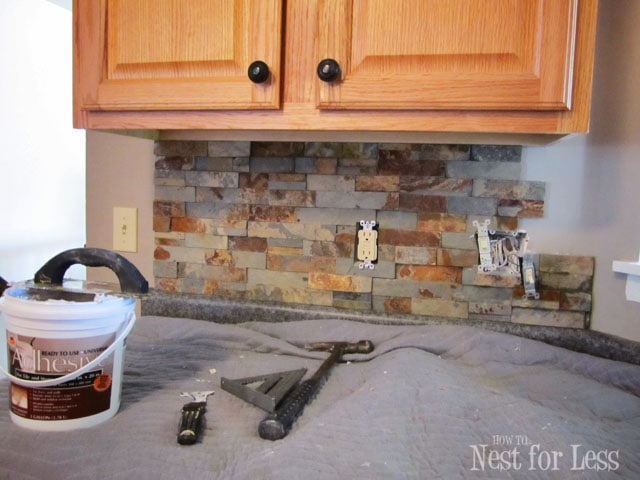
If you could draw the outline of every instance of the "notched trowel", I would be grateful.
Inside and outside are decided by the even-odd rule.
[[[268,412],[273,413],[280,401],[297,385],[308,369],[300,369],[267,374],[237,379],[221,378],[221,388],[226,391]]]

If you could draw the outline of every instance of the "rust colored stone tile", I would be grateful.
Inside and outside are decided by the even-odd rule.
[[[360,159],[364,158],[369,159],[378,159],[378,143],[342,143],[342,158],[355,158]]]
[[[154,259],[159,260],[169,260],[171,256],[170,252],[159,246],[154,250]]]
[[[507,216],[523,218],[540,218],[544,216],[544,201],[528,200],[520,200],[500,199],[498,202],[498,215],[503,216]]]
[[[506,199],[534,200],[543,201],[545,194],[545,186],[544,182],[533,181],[505,180],[489,179],[479,178],[474,181],[473,190],[473,196],[484,197],[492,197]]]
[[[567,273],[581,275],[591,276],[594,274],[595,264],[595,258],[587,256],[555,255],[549,254],[540,254],[540,271],[555,273]]]
[[[347,158],[343,158],[339,160],[337,171],[338,174],[349,175],[374,175],[378,174],[378,161],[375,159],[366,159],[362,158],[358,159]]]
[[[154,154],[160,156],[182,155],[185,156],[206,156],[208,143],[205,141],[166,141],[156,141],[154,145]]]
[[[166,237],[168,238],[166,238],[156,237],[155,242],[156,245],[161,246],[183,246],[183,239]]]
[[[519,230],[518,221],[518,217],[494,217],[495,219],[497,229],[507,231],[515,231]],[[475,231],[475,226],[473,230]]]
[[[520,286],[513,288],[513,294],[512,305],[515,307],[532,308],[536,309],[557,310],[560,308],[560,294],[558,291],[550,290],[541,290],[538,292],[540,297],[539,299],[528,298],[524,298],[524,288]]]
[[[311,207],[315,206],[316,192],[311,191],[291,190],[277,190],[269,192],[269,205],[290,206],[294,206]]]
[[[337,168],[338,162],[336,158],[315,158],[316,172],[319,174],[337,174]]]
[[[437,282],[462,283],[462,268],[442,266],[416,265],[400,265],[397,270],[397,278],[412,279],[418,281]]]
[[[297,215],[294,207],[282,206],[274,206],[250,205],[248,220],[251,221],[268,222],[291,223],[297,222]]]
[[[217,249],[212,251],[205,253],[205,263],[209,265],[226,266],[235,266],[235,261],[232,254],[229,250],[223,250]]]
[[[176,293],[180,292],[181,280],[179,279],[156,278],[155,283],[155,288],[161,291],[172,293]]]
[[[159,216],[153,216],[153,228],[154,232],[170,232],[171,219],[169,217]]]
[[[468,195],[472,192],[473,183],[473,179],[457,178],[431,177],[415,176],[400,176],[400,180],[399,187],[401,192],[418,192],[434,194],[461,194]]]
[[[311,157],[331,157],[336,158],[342,156],[343,148],[343,143],[337,142],[306,142],[304,150],[304,156]]]
[[[306,181],[306,175],[297,173],[275,173],[268,175],[268,180],[275,182],[285,182],[298,183]]]
[[[422,212],[425,213],[445,213],[447,210],[447,197],[436,195],[424,195],[404,193],[399,193],[399,210]]]
[[[443,144],[424,144],[420,146],[420,159],[453,161],[454,160],[467,160],[470,156],[470,145],[459,145],[455,144],[451,145]]]
[[[392,313],[411,314],[411,298],[405,297],[388,297],[384,299],[384,311],[387,313]]]
[[[338,234],[335,242],[323,241],[312,241],[309,246],[309,251],[311,255],[322,257],[353,257],[354,253],[354,242],[351,238],[350,242],[347,238],[344,242],[341,237],[346,237],[346,234]]]
[[[423,232],[466,232],[466,216],[462,215],[454,215],[443,213],[418,213],[417,230]]]
[[[188,217],[178,217],[172,219],[171,224],[171,231],[177,232],[200,233],[205,233],[207,229],[206,223],[200,219],[196,218]]]
[[[155,169],[160,171],[163,170],[167,171],[172,170],[183,171],[192,169],[194,165],[193,159],[192,157],[172,156],[167,157],[157,157],[155,164]]]
[[[305,144],[302,142],[251,142],[251,156],[256,157],[280,157],[299,156],[304,152]]]
[[[153,206],[153,214],[157,216],[176,217],[180,217],[185,216],[185,206],[184,202],[158,201],[154,201]]]
[[[229,237],[229,250],[234,251],[264,252],[268,251],[267,250],[267,238],[249,237]]]
[[[478,252],[474,250],[452,249],[439,248],[437,252],[437,264],[445,266],[468,267],[478,265],[479,261]]]
[[[340,233],[335,235],[335,240],[336,256],[341,257],[353,257],[355,252],[355,235],[348,233]],[[327,255],[334,256],[328,252]]]
[[[309,276],[309,287],[314,289],[325,290],[351,292],[371,292],[372,280],[370,277],[362,277],[358,276],[342,275],[320,272],[311,272]]]
[[[261,191],[265,191],[268,189],[268,185],[269,175],[266,173],[239,173],[238,180],[238,188],[244,188],[253,189]]]
[[[538,277],[541,288],[556,289],[566,291],[575,291],[589,293],[593,290],[593,276],[589,275],[581,275],[565,273],[553,273],[541,271]]]
[[[435,247],[440,246],[440,237],[439,233],[433,232],[422,232],[410,230],[401,230],[380,228],[378,232],[378,243],[380,244],[400,246],[414,246]]]
[[[355,179],[355,191],[381,191],[396,192],[399,188],[399,176],[395,175],[358,175]]]
[[[218,281],[209,279],[204,281],[202,293],[206,295],[212,295],[220,293],[218,290],[219,290],[219,283]]]
[[[387,200],[381,209],[384,210],[397,210],[399,207],[399,194],[396,192],[388,193]]]
[[[331,273],[335,272],[335,258],[323,257],[311,257],[299,255],[281,255],[269,253],[267,256],[267,269],[270,270],[291,272],[306,273],[314,271]]]
[[[496,270],[495,272],[487,273],[479,273],[476,267],[463,267],[463,283],[466,285],[470,285],[490,287],[498,287],[511,288],[519,286],[521,282],[520,276],[503,274],[502,272]]]
[[[436,265],[437,259],[437,249],[433,247],[417,247],[397,246],[395,249],[395,254],[393,258],[393,262],[400,264],[411,264],[432,265]]]
[[[304,255],[303,247],[288,246],[276,245],[269,245],[267,252],[269,256],[280,257],[280,256],[293,257],[300,257]]]
[[[417,176],[437,176],[444,177],[446,172],[444,161],[430,160],[424,161],[411,159],[411,152],[401,151],[395,151],[381,150],[379,153],[378,170],[379,174],[388,175],[402,175],[411,172]]]
[[[562,310],[589,312],[592,310],[592,298],[591,294],[582,292],[562,292],[560,295],[560,301],[559,308]]]
[[[411,310],[412,314],[441,317],[467,319],[469,314],[469,306],[467,302],[461,302],[456,300],[438,299],[412,298]]]
[[[215,280],[219,282],[224,282],[228,283],[237,282],[246,282],[246,269],[223,265],[207,265],[185,264],[182,273],[185,278],[199,279],[204,280]]]

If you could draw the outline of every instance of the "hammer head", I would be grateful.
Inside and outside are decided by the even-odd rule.
[[[306,349],[313,351],[326,351],[333,352],[339,348],[342,354],[351,354],[358,353],[362,354],[371,352],[375,349],[373,343],[369,340],[362,340],[355,343],[345,342],[321,342],[306,344]]]

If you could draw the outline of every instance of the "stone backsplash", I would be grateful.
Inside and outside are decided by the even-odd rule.
[[[443,317],[467,320],[497,320],[530,324],[583,328],[588,325],[595,262],[593,258],[539,253],[534,255],[540,300],[524,299],[519,277],[477,272],[478,253],[473,222],[490,219],[492,229],[516,231],[519,218],[544,216],[545,183],[521,180],[521,146],[348,143],[161,141],[156,143],[154,226],[156,243],[154,273],[157,290],[244,300],[313,305],[383,313]],[[355,253],[357,223],[374,219],[378,224],[378,260],[373,269],[359,269]]]

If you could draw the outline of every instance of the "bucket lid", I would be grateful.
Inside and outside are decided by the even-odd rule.
[[[62,285],[54,285],[38,283],[31,280],[14,284],[9,289],[5,291],[5,295],[24,300],[40,301],[59,300],[70,302],[95,302],[107,296],[124,297],[129,297],[133,295],[129,294],[123,294],[120,290],[119,285],[110,283],[86,281],[82,280],[65,278]]]

